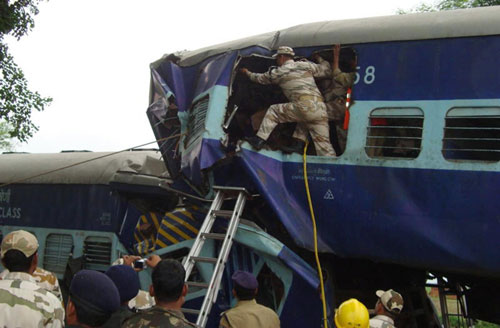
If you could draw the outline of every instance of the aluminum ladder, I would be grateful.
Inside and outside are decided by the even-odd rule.
[[[190,251],[187,257],[185,257],[182,263],[186,271],[186,285],[207,288],[202,305],[199,311],[198,310],[182,309],[187,313],[198,314],[196,325],[202,328],[206,325],[212,306],[216,301],[226,262],[230,252],[233,241],[233,238],[236,233],[246,200],[249,195],[245,188],[235,187],[229,187],[213,186],[216,193],[215,197]],[[212,275],[208,284],[204,283],[189,281],[189,278],[196,263],[213,263],[214,267]],[[207,239],[222,240],[222,245],[217,257],[201,257],[200,255]],[[229,218],[228,226],[225,233],[213,233],[212,229],[217,218]],[[236,198],[236,202],[233,210],[221,210],[223,201]]]

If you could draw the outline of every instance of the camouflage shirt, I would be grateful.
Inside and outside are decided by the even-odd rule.
[[[30,274],[21,272],[11,272],[6,275],[4,279],[0,280],[0,327],[52,327],[56,328],[60,327],[64,327],[64,310],[60,301],[56,296],[44,289],[38,286],[36,281]]]
[[[32,275],[36,281],[37,285],[43,288],[57,296],[62,303],[63,300],[61,291],[57,277],[51,272],[43,269],[38,266],[32,274]],[[4,279],[5,276],[9,273],[9,269],[5,269],[0,275],[0,279]]]
[[[159,328],[174,328],[191,327],[195,327],[197,326],[187,321],[184,316],[180,310],[169,310],[162,308],[158,306],[154,306],[154,307],[145,311],[135,314],[129,318],[123,323],[122,328],[140,328],[144,327]]]
[[[322,96],[315,82],[314,78],[328,77],[329,71],[322,66],[308,61],[301,61],[295,62],[292,60],[287,60],[284,64],[265,73],[255,73],[249,72],[248,77],[254,82],[261,84],[278,84],[289,101],[293,102],[297,102],[301,100],[305,97],[316,97],[322,100]]]
[[[319,56],[318,61],[323,70],[329,71],[329,76],[331,79],[324,80],[320,82],[320,87],[322,91],[326,102],[331,101],[339,97],[345,97],[348,89],[353,86],[356,77],[356,73],[354,72],[347,73],[343,72],[338,68],[332,71],[331,66],[329,62],[320,57]]]
[[[378,315],[369,320],[369,325],[370,323],[370,328],[395,328],[393,319],[385,315]]]

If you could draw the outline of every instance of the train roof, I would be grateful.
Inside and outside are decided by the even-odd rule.
[[[275,49],[283,45],[294,47],[323,46],[334,44],[353,44],[392,41],[398,41],[463,37],[496,35],[500,34],[500,6],[487,7],[436,12],[411,14],[319,22],[299,25],[285,29],[220,44],[192,51],[187,51],[175,55],[181,59],[177,63],[182,66],[189,66],[197,64],[212,56],[231,51],[257,46],[269,49]],[[155,68],[170,55],[166,55],[151,65]]]
[[[151,150],[143,150],[139,151],[111,152],[71,152],[35,154],[23,153],[12,153],[0,155],[0,184],[13,183],[38,184],[107,184],[116,180],[118,173],[131,173],[136,175],[168,178],[165,165],[161,157],[160,152]]]

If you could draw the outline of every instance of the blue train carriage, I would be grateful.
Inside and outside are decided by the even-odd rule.
[[[200,197],[211,198],[213,185],[241,186],[263,197],[246,205],[249,217],[308,261],[312,258],[313,236],[303,180],[308,179],[318,227],[319,247],[329,280],[335,288],[335,305],[350,296],[358,296],[370,307],[376,300],[371,296],[375,289],[400,288],[407,300],[406,311],[425,308],[426,316],[411,315],[413,326],[433,326],[429,306],[417,305],[427,303],[424,288],[429,276],[439,277],[439,289],[458,292],[460,299],[467,296],[467,306],[462,306],[469,316],[500,323],[495,307],[500,303],[499,213],[500,159],[500,78],[497,61],[500,50],[500,6],[474,9],[306,24],[197,50],[168,54],[151,64],[150,104],[147,113],[175,187]],[[292,46],[298,57],[309,59],[316,53],[331,61],[331,44],[342,44],[341,61],[357,56],[356,80],[353,87],[345,150],[336,158],[316,156],[310,145],[305,178],[302,154],[286,154],[278,149],[291,137],[294,125],[280,124],[269,140],[267,149],[256,151],[243,139],[254,134],[268,105],[287,101],[278,87],[256,85],[236,72],[242,66],[256,72],[265,72],[275,64],[271,56],[279,46]]]
[[[84,259],[83,268],[105,271],[109,265],[123,254],[128,254],[133,244],[133,232],[144,211],[159,204],[167,210],[173,208],[177,203],[177,196],[158,187],[159,181],[167,179],[165,166],[158,151],[128,151],[119,153],[85,152],[66,152],[46,154],[10,153],[0,155],[0,236],[4,236],[11,231],[21,229],[27,230],[37,236],[40,245],[39,254],[39,265],[55,273],[59,279],[63,278],[69,257]]]

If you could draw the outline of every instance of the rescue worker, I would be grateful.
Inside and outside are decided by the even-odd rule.
[[[101,327],[111,316],[114,312],[118,311],[120,304],[120,296],[118,290],[112,280],[102,272],[90,270],[81,270],[75,274],[70,284],[68,303],[66,309],[66,321],[68,325],[80,327]]]
[[[336,312],[334,318],[335,326],[338,328],[369,328],[369,314],[367,309],[364,304],[353,298],[342,303]]]
[[[370,328],[394,328],[394,320],[402,311],[404,302],[402,297],[402,295],[391,289],[386,291],[381,290],[377,290],[376,294],[379,298],[375,306],[375,310],[376,316],[370,320]]]
[[[232,291],[238,301],[235,307],[223,313],[220,322],[220,327],[229,328],[251,328],[256,327],[271,328],[280,327],[280,321],[278,315],[271,309],[257,303],[255,299],[258,289],[258,282],[254,275],[248,272],[242,271],[236,271],[232,276],[233,285],[234,287]]]
[[[28,232],[23,230],[17,230],[6,235],[2,241],[0,252],[2,263],[9,271],[0,281],[0,327],[64,327],[64,309],[61,302],[55,295],[40,287],[32,275],[36,268],[38,263],[38,242],[35,236]]]
[[[297,127],[293,136],[296,140],[295,145],[288,147],[286,151],[294,152],[303,150],[308,133],[310,133],[318,155],[323,156],[336,156],[330,142],[328,120],[326,109],[322,96],[316,85],[314,77],[324,77],[327,73],[320,65],[306,61],[294,62],[293,58],[295,54],[292,48],[281,45],[275,55],[278,67],[265,73],[253,73],[245,68],[241,68],[240,72],[248,76],[251,81],[264,85],[271,84],[278,84],[287,98],[291,102],[271,105],[267,111],[255,137],[248,138],[248,142],[257,150],[261,149],[271,133],[278,123],[289,122],[297,122]]]
[[[153,268],[152,277],[152,284],[150,287],[150,293],[155,299],[156,305],[150,309],[137,313],[125,320],[122,326],[124,328],[158,327],[167,328],[196,327],[195,325],[187,321],[181,311],[188,289],[184,281],[186,273],[184,268],[178,261],[171,259],[162,260],[158,255],[152,255],[146,262],[149,267]]]
[[[331,78],[324,80],[320,82],[320,89],[325,99],[325,103],[327,108],[327,113],[329,121],[333,121],[335,125],[337,136],[337,140],[342,153],[345,149],[347,135],[347,131],[343,129],[343,122],[345,117],[346,105],[346,97],[348,89],[353,86],[356,76],[355,70],[356,68],[356,57],[353,53],[352,59],[343,66],[347,66],[349,72],[343,72],[340,68],[339,60],[340,56],[340,45],[338,44],[333,47],[333,58],[332,65],[317,54],[313,57],[323,68],[325,70],[329,71]]]
[[[59,298],[60,301],[63,302],[62,294],[61,291],[57,276],[53,273],[49,271],[39,267],[38,266],[32,274],[32,275],[36,282],[38,286],[50,292]],[[4,279],[10,270],[6,269],[0,273],[0,279]]]
[[[110,318],[102,327],[103,328],[121,327],[121,325],[126,319],[135,313],[128,306],[129,301],[137,296],[140,288],[139,278],[137,272],[129,265],[113,265],[105,273],[114,283],[118,290],[120,298],[120,307],[118,311],[114,312]]]

